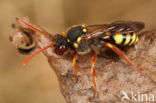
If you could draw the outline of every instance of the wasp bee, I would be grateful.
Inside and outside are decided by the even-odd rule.
[[[67,29],[66,31],[56,35],[50,37],[49,35],[31,25],[22,19],[18,19],[18,22],[23,25],[27,28],[46,36],[52,40],[52,44],[45,47],[36,52],[35,52],[26,59],[23,63],[24,64],[25,64],[35,55],[45,50],[50,47],[52,47],[54,51],[57,55],[62,55],[66,53],[69,49],[75,52],[73,59],[73,63],[75,70],[75,77],[77,82],[77,68],[78,70],[77,61],[78,55],[83,55],[88,53],[93,52],[93,56],[91,64],[92,64],[91,68],[91,72],[93,77],[94,88],[95,92],[97,92],[96,85],[96,79],[95,64],[97,57],[97,53],[95,49],[95,47],[100,49],[105,48],[109,48],[113,50],[116,53],[124,58],[127,63],[135,69],[138,70],[138,68],[136,68],[124,53],[124,52],[117,48],[117,46],[131,46],[137,43],[138,39],[138,32],[142,30],[144,27],[145,26],[143,22],[127,21],[117,21],[109,24],[89,25],[84,24],[80,25],[75,25]]]

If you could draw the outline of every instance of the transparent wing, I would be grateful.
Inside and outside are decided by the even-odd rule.
[[[106,36],[107,33],[115,34],[116,33],[120,33],[124,34],[134,32],[138,32],[144,28],[145,26],[143,22],[127,21],[118,21],[114,22],[110,24],[103,24],[93,25],[89,25],[87,26],[87,30],[88,30],[86,34],[82,35],[82,40],[97,39],[101,38]]]

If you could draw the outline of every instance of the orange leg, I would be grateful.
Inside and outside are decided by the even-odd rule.
[[[91,72],[93,77],[94,89],[95,93],[97,93],[96,84],[96,78],[95,65],[96,59],[97,57],[95,53],[94,54],[94,55],[92,59],[92,63]]]
[[[43,48],[42,48],[39,50],[35,52],[28,57],[24,60],[23,65],[25,66],[28,61],[33,57],[39,53],[49,48],[50,47],[54,46],[52,44],[47,46]]]
[[[136,68],[131,61],[132,60],[128,60],[130,59],[124,54],[125,53],[113,45],[109,43],[107,43],[103,46],[108,47],[110,48],[119,55],[123,57],[127,63],[138,71],[140,71],[140,69]]]
[[[77,60],[78,54],[76,52],[73,58],[73,63],[75,70],[75,79],[76,81],[74,82],[77,82],[77,71],[78,67],[76,62]]]
[[[150,80],[155,84],[156,84],[156,82],[154,81],[148,76],[142,72],[141,73],[142,69],[140,69],[134,66],[132,63],[124,53],[125,52],[123,52],[113,45],[109,43],[107,43],[103,46],[111,48],[112,50],[121,56],[125,59],[127,63],[139,72]]]

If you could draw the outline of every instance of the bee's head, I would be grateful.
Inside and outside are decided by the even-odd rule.
[[[62,55],[66,52],[68,48],[68,44],[66,38],[60,35],[56,35],[55,42],[55,53],[58,55]]]

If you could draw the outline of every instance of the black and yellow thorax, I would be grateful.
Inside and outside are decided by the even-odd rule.
[[[87,32],[87,28],[86,30],[85,25],[76,25],[72,26],[68,31],[67,29],[66,35],[67,41],[72,49],[74,49],[78,48],[79,44],[81,40],[81,36]]]

